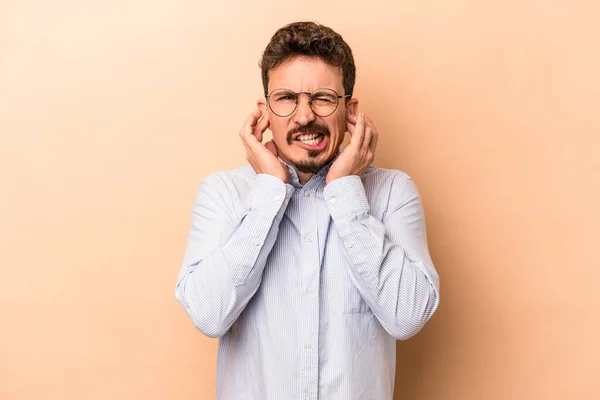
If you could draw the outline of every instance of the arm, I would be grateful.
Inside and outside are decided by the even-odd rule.
[[[194,205],[187,247],[175,291],[175,295],[195,325],[201,332],[210,337],[219,337],[225,334],[241,313],[260,285],[265,264],[277,236],[279,225],[293,191],[292,186],[271,175],[261,174],[257,176],[255,187],[243,214],[235,217],[228,215],[225,205],[233,199],[223,192],[227,186],[223,184],[218,175],[212,175],[201,184]]]
[[[363,298],[382,325],[392,336],[400,340],[409,338],[418,332],[430,318],[439,304],[439,277],[431,261],[428,251],[423,211],[416,186],[408,177],[398,174],[394,178],[391,189],[388,210],[382,223],[370,214],[370,208],[360,176],[348,176],[334,180],[325,187],[325,197],[334,223],[345,244],[346,256],[349,262],[351,279]]]
[[[177,298],[199,330],[209,337],[219,337],[225,334],[237,319],[259,287],[267,258],[275,242],[281,220],[294,189],[289,183],[289,172],[277,158],[277,151],[274,143],[262,145],[263,134],[269,125],[268,115],[264,110],[266,105],[262,104],[245,121],[239,133],[242,142],[247,150],[246,158],[257,174],[253,192],[241,215],[227,212],[227,205],[234,201],[234,196],[220,195],[227,187],[219,175],[213,175],[203,182],[196,198],[187,248],[175,292]]]

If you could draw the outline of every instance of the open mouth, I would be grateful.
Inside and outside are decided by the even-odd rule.
[[[302,134],[298,135],[294,140],[298,141],[308,146],[317,146],[323,142],[325,138],[325,135],[321,133],[317,132],[316,133]]]

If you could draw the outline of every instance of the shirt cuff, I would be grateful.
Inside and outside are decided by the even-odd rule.
[[[363,184],[360,176],[352,175],[336,179],[328,184],[324,190],[324,197],[327,203],[330,214],[334,220],[348,214],[353,213],[369,212],[370,208]]]
[[[259,174],[256,179],[256,183],[254,188],[250,197],[249,206],[249,211],[257,211],[261,214],[272,215],[276,215],[281,210],[284,203],[287,205],[294,191],[294,187],[290,184],[285,183],[280,179],[269,174]]]

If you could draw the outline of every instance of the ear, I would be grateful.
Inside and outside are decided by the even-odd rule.
[[[260,109],[261,113],[262,116],[264,117],[269,111],[267,106],[266,101],[264,98],[261,98],[257,100],[257,108]],[[270,130],[270,126],[267,126],[267,129]]]
[[[359,102],[357,98],[351,98],[346,104],[347,113],[352,115],[356,115],[358,110],[358,106]]]
[[[261,111],[261,112],[263,116],[268,111],[266,103],[266,100],[263,98],[261,98],[257,100],[257,109],[258,107]]]

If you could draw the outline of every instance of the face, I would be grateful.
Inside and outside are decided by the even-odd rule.
[[[313,174],[337,156],[338,149],[343,142],[346,130],[346,116],[348,112],[352,113],[356,112],[357,100],[352,98],[347,102],[342,97],[336,109],[330,116],[322,117],[315,115],[310,106],[308,95],[302,94],[298,97],[298,106],[291,115],[284,117],[277,116],[264,102],[258,102],[261,109],[268,112],[270,128],[280,157],[287,163],[294,166],[300,173]],[[339,95],[345,96],[341,69],[330,65],[318,58],[295,57],[269,72],[269,83],[268,92],[282,88],[289,89],[294,92],[307,92],[311,93],[317,89],[327,88],[332,89]]]

